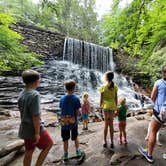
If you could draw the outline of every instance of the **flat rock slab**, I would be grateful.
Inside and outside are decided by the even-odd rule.
[[[152,166],[145,159],[138,151],[138,147],[141,146],[146,147],[147,143],[145,140],[145,138],[147,131],[149,121],[145,114],[144,119],[138,120],[133,117],[127,118],[127,137],[128,142],[127,146],[118,144],[118,132],[114,133],[115,147],[114,149],[109,148],[110,144],[109,133],[108,134],[108,148],[104,149],[103,146],[103,134],[104,122],[92,123],[89,124],[89,131],[82,131],[82,123],[79,127],[79,132],[80,148],[86,153],[86,157],[81,165],[84,166],[108,166],[112,165],[123,166]],[[60,128],[54,128],[52,127],[48,129],[50,133],[53,138],[55,144],[50,151],[43,165],[46,166],[52,166],[63,165],[61,158],[63,154],[63,145],[60,134]],[[153,166],[166,166],[166,161],[162,157],[162,153],[166,153],[165,149],[166,145],[166,136],[165,134],[166,130],[162,128],[161,132],[160,141],[163,145],[161,147],[156,145],[154,151],[153,155],[155,160]],[[75,154],[75,148],[74,143],[70,139],[69,144],[69,157],[74,156]],[[22,166],[23,156],[21,156],[11,163],[10,166]],[[32,165],[34,165],[39,153],[38,149],[34,151]],[[117,123],[115,119],[114,130],[118,131]],[[74,159],[70,162],[75,162]],[[144,115],[140,115],[141,117]]]
[[[85,160],[86,154],[84,153],[82,153],[81,157],[74,156],[70,157],[67,161],[64,162],[62,159],[53,161],[52,162],[48,162],[45,164],[50,165],[54,164],[55,166],[55,164],[61,166],[74,166],[83,164],[84,160]]]

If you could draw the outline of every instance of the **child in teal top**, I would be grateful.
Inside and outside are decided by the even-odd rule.
[[[124,144],[127,144],[126,133],[126,120],[127,106],[124,104],[126,104],[126,100],[125,98],[121,98],[119,101],[120,107],[118,109],[118,120],[119,134],[119,144],[122,144],[122,135],[124,139]]]

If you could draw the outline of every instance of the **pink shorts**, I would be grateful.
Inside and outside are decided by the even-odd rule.
[[[44,130],[40,136],[39,142],[36,144],[35,145],[34,140],[30,139],[28,139],[24,140],[25,144],[25,149],[28,150],[34,150],[36,146],[37,147],[40,149],[45,149],[53,142],[47,130]]]
[[[118,124],[119,129],[121,127],[125,128],[126,126],[126,121],[119,121]]]

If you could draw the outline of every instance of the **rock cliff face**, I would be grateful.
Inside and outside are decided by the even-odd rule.
[[[150,73],[142,72],[137,66],[137,65],[140,60],[138,57],[134,57],[127,55],[127,53],[123,50],[114,50],[114,59],[116,66],[116,71],[119,73],[121,73],[126,76],[127,79],[131,78],[133,82],[137,84],[142,88],[148,92],[146,93],[150,93],[149,88],[149,81],[151,78],[149,74]]]
[[[65,36],[62,34],[55,32],[54,32],[37,27],[23,24],[22,23],[18,23],[14,25],[11,25],[10,27],[11,29],[17,32],[23,36],[24,37],[24,41],[23,39],[22,44],[26,45],[30,51],[38,53],[43,55],[44,59],[46,59],[50,57],[54,57],[54,59],[58,60],[62,60],[64,42]]]

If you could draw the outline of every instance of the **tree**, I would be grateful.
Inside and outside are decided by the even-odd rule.
[[[165,20],[166,22],[166,15],[165,17],[166,7],[166,0],[161,1],[159,0],[153,0],[155,1],[147,0],[138,0],[132,1],[130,5],[125,7],[126,8],[121,8],[118,6],[120,2],[120,0],[114,0],[114,3],[112,7],[111,13],[104,16],[100,26],[102,31],[104,31],[104,38],[103,43],[109,45],[110,45],[116,48],[122,48],[126,50],[128,52],[133,55],[142,55],[152,53],[153,50],[155,46],[166,33],[164,29],[166,25]]]
[[[1,0],[1,2],[0,11],[6,13],[10,14],[12,17],[17,18],[17,22],[18,21],[31,24],[37,23],[37,21],[39,14],[39,7],[38,5],[33,3],[32,0]]]
[[[94,11],[95,7],[95,0],[56,0],[52,1],[48,0],[43,0],[38,4],[33,4],[32,0],[1,0],[1,2],[0,11],[9,13],[14,17],[20,22],[23,22],[27,24],[31,24],[42,27],[57,31],[66,35],[67,36],[76,38],[84,40],[91,42],[98,43],[98,28],[97,13]]]
[[[97,14],[98,13],[94,12],[95,2],[94,0],[86,0],[82,1],[77,0],[73,0],[67,1],[69,0],[62,0],[52,1],[44,0],[42,6],[46,8],[46,7],[51,8],[53,13],[56,15],[55,24],[55,29],[56,29],[60,32],[70,37],[72,37],[80,39],[91,42],[98,43],[98,32],[97,27],[98,23],[97,18]]]
[[[136,0],[132,1],[129,5],[123,8],[120,7],[119,4],[122,0],[114,0],[111,8],[111,12],[105,15],[102,20],[100,24],[100,34],[103,35],[99,38],[102,38],[101,43],[102,44],[118,49],[122,49],[126,51],[129,56],[136,56],[141,60],[135,65],[142,71],[150,75],[153,79],[152,81],[157,78],[159,71],[161,67],[165,62],[163,59],[165,58],[165,54],[163,52],[164,48],[166,45],[166,0]],[[160,46],[162,51],[156,49]]]
[[[9,25],[13,23],[15,23],[16,20],[10,16],[6,14],[0,13],[0,72],[2,72],[5,70],[13,70],[13,69],[17,70],[25,68],[28,68],[34,65],[39,65],[43,63],[38,59],[41,56],[34,53],[28,53],[27,48],[26,50],[25,46],[20,45],[20,41],[22,38],[20,35],[10,29],[9,30]]]

